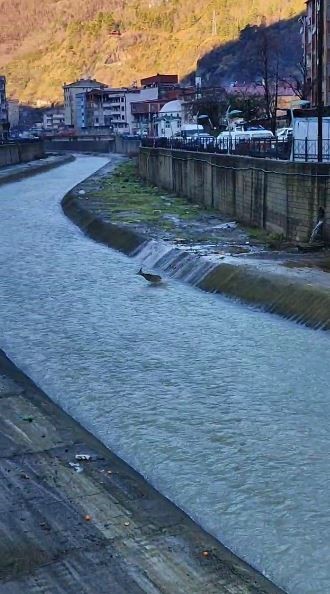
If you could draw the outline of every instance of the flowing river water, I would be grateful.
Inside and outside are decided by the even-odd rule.
[[[63,214],[59,203],[65,192],[107,161],[100,157],[83,157],[58,169],[0,187],[0,258],[2,271],[0,281],[0,348],[60,405],[217,538],[292,594],[326,594],[330,592],[330,523],[329,502],[330,480],[330,400],[329,333],[309,329],[172,280],[155,289],[135,274],[140,263],[88,239]]]

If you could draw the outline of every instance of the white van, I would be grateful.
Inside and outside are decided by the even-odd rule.
[[[218,135],[217,140],[219,145],[224,148],[228,147],[229,142],[233,148],[240,142],[258,140],[270,140],[274,138],[274,136],[272,132],[261,127],[252,127],[245,129],[244,125],[240,125],[231,130],[226,130]]]
[[[192,123],[194,124],[183,124],[180,131],[174,136],[181,138],[183,138],[189,140],[193,139],[196,135],[201,135],[204,133],[204,129],[202,125]]]

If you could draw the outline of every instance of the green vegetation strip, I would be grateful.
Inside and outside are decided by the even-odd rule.
[[[112,213],[112,222],[117,223],[150,223],[158,228],[166,230],[174,228],[175,224],[167,217],[172,216],[188,221],[196,219],[199,215],[206,212],[201,206],[187,202],[186,200],[175,195],[166,193],[162,190],[146,183],[138,176],[135,162],[129,162],[118,166],[113,174],[103,180],[101,190],[94,194],[94,198],[100,198],[104,207]]]

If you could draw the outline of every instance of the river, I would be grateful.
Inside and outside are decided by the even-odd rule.
[[[330,525],[329,502],[330,474],[330,369],[328,363],[329,333],[313,330],[172,280],[154,289],[136,274],[138,262],[88,239],[61,212],[60,201],[67,190],[107,162],[103,157],[85,157],[51,171],[0,188],[0,257],[2,271],[0,281],[0,348],[61,406],[216,537],[291,594],[326,594],[330,592]]]

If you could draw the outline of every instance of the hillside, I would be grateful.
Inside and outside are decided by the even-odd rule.
[[[228,58],[228,47],[240,42],[240,32],[248,25],[272,24],[283,20],[283,39],[287,42],[289,37],[299,52],[298,27],[296,21],[289,21],[303,10],[305,0],[243,0],[239,3],[229,0],[116,0],[43,0],[42,9],[38,0],[0,0],[0,13],[5,16],[0,23],[0,72],[7,74],[9,94],[25,102],[62,100],[62,84],[84,75],[92,76],[113,86],[124,85],[156,72],[178,72],[182,78],[195,70],[197,61],[201,61],[203,72],[212,71],[211,81],[220,84],[223,78],[237,78],[236,74],[242,71],[242,53],[239,49],[233,53],[240,59]],[[288,68],[292,67],[296,58],[289,50],[287,56]],[[121,31],[121,35],[112,35],[115,30]],[[222,50],[226,62],[222,66]]]

